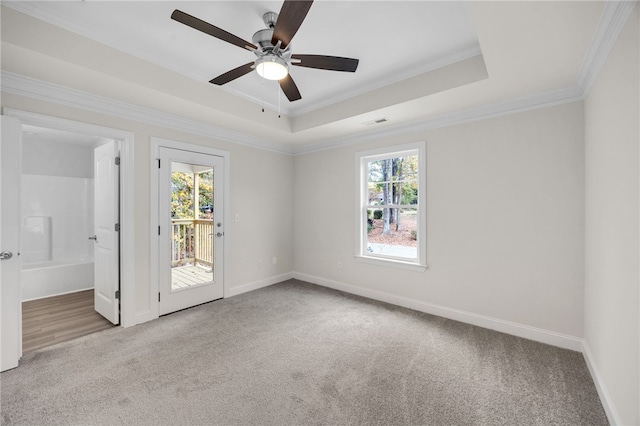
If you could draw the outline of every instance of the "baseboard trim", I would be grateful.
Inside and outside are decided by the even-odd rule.
[[[21,302],[26,302],[38,300],[46,298],[54,297],[59,296],[75,293],[84,291],[93,290],[95,286],[90,287],[71,290],[59,293],[41,296],[31,298],[27,299],[21,300]]]
[[[293,278],[293,272],[287,273],[252,282],[229,288],[227,293],[224,297],[231,297],[239,295],[244,293],[262,288],[284,281],[288,280]]]
[[[583,348],[583,340],[580,338],[534,327],[473,313],[434,304],[427,303],[406,298],[375,290],[368,289],[336,281],[293,271],[293,278],[330,288],[407,308],[485,328],[563,348],[581,352]]]
[[[582,352],[589,371],[593,380],[600,399],[610,424],[613,425],[621,425],[623,424],[614,406],[611,402],[612,400],[608,390],[594,361],[593,355],[587,342],[583,342]]]

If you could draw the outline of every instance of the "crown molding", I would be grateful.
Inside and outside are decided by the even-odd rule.
[[[292,154],[291,148],[282,144],[277,144],[242,133],[198,121],[180,117],[149,108],[143,107],[55,84],[9,72],[3,70],[0,75],[1,87],[4,92],[80,109],[145,123],[232,143],[280,153]]]
[[[625,1],[610,1],[606,2],[604,10],[593,39],[589,49],[586,54],[582,67],[577,80],[577,84],[583,91],[585,97],[588,95],[597,77],[616,41],[638,1],[639,0],[627,0]]]
[[[309,145],[294,149],[294,155],[299,155],[328,150],[364,143],[371,142],[382,139],[410,134],[415,134],[434,129],[477,121],[564,104],[584,100],[583,92],[577,85],[565,88],[518,98],[502,102],[480,106],[459,111],[449,112],[422,119],[376,129],[343,138],[337,138],[325,141],[319,144]]]
[[[478,56],[483,55],[479,46],[475,46],[470,48],[451,54],[410,69],[403,70],[352,90],[345,91],[336,96],[324,100],[316,103],[310,106],[298,109],[289,115],[292,117],[296,117],[327,107],[363,94],[368,93],[405,80],[469,59]]]

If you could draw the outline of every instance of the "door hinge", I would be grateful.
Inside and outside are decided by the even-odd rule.
[[[116,223],[114,229],[115,227],[115,231],[118,232],[120,231],[120,224],[118,223]]]
[[[121,160],[119,156],[117,157],[115,157],[115,165],[120,165],[120,162]]]
[[[159,158],[157,158],[158,168],[161,168],[161,159]]]
[[[115,299],[120,299],[120,290],[116,290],[115,295]]]
[[[161,294],[159,291],[158,296],[158,302],[160,302],[161,298]]]

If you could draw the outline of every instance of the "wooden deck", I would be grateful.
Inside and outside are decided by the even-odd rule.
[[[187,266],[176,267],[172,268],[172,290],[194,286],[213,281],[212,269],[204,269],[206,267],[189,265]]]
[[[31,351],[100,331],[113,327],[113,325],[94,310],[94,290],[87,290],[68,294],[24,302],[22,304],[23,332],[23,353]]]

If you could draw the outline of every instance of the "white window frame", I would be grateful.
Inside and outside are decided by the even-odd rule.
[[[358,152],[355,153],[356,195],[355,221],[356,225],[355,240],[355,257],[357,261],[365,263],[395,267],[421,272],[428,270],[426,250],[426,145],[424,141]],[[411,155],[418,155],[418,204],[409,206],[417,209],[417,256],[416,260],[402,258],[381,254],[368,253],[367,248],[367,231],[366,210],[368,206],[368,162]]]

